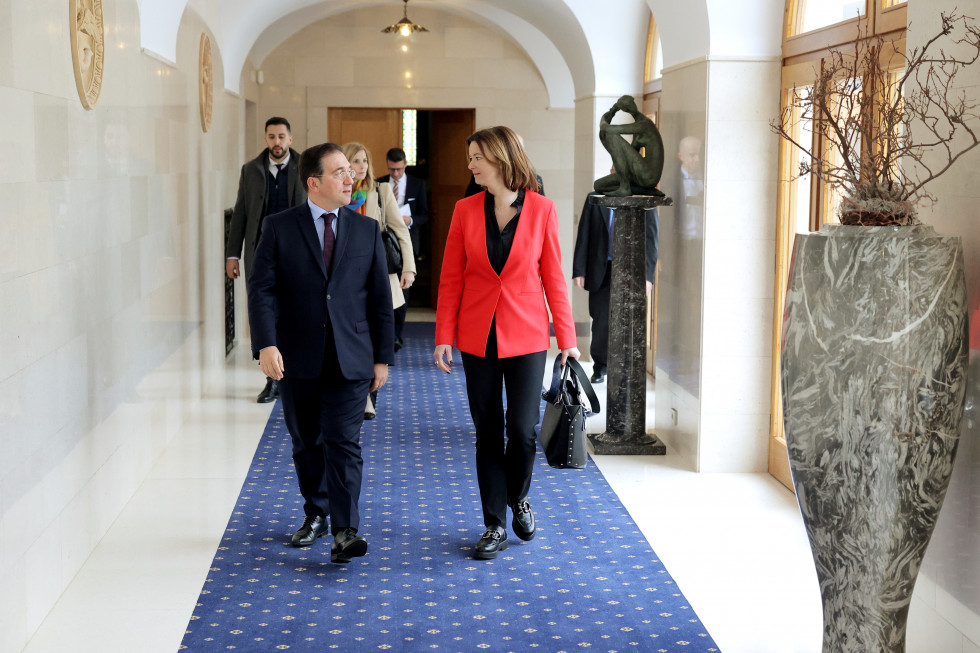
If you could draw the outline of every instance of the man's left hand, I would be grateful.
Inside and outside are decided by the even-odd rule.
[[[383,363],[379,363],[373,365],[374,376],[370,391],[375,392],[385,385],[388,375],[388,365]]]

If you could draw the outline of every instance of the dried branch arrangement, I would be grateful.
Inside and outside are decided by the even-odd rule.
[[[770,124],[773,130],[801,150],[808,158],[800,163],[798,176],[813,174],[843,194],[839,215],[842,224],[889,225],[917,224],[917,204],[936,200],[926,189],[927,184],[944,173],[967,152],[980,145],[980,109],[956,83],[957,73],[980,60],[980,31],[974,19],[954,12],[940,15],[941,29],[921,46],[901,53],[881,36],[868,37],[865,23],[859,29],[859,37],[845,50],[832,49],[817,73],[812,87],[795,88],[779,118]],[[801,142],[799,126],[808,122],[822,144],[815,148],[810,142]]]

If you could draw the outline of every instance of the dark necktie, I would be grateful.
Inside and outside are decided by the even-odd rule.
[[[284,165],[285,164],[276,164],[277,170],[276,179],[277,185],[281,178],[280,176],[282,172]]]
[[[325,213],[324,218],[323,251],[323,259],[327,273],[329,274],[331,269],[331,265],[335,244],[335,236],[332,225],[336,215],[332,213]]]

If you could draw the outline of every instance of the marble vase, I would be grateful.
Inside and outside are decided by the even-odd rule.
[[[814,557],[823,605],[823,653],[903,652],[909,604],[916,578],[950,480],[963,411],[968,357],[966,295],[961,239],[940,236],[930,227],[861,227],[826,225],[817,233],[796,236],[783,324],[781,376],[785,430],[793,481]]]

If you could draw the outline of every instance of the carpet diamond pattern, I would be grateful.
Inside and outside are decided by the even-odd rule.
[[[289,438],[278,402],[272,413],[183,639],[181,650],[194,651],[491,651],[715,652],[719,649],[594,464],[583,470],[550,470],[539,451],[530,497],[539,528],[534,540],[524,543],[509,532],[510,547],[492,561],[475,561],[469,556],[483,529],[474,462],[473,429],[467,409],[462,365],[448,377],[432,365],[433,324],[409,323],[387,386],[383,389],[377,419],[364,423],[361,440],[365,459],[361,533],[369,540],[369,554],[346,565],[331,564],[329,535],[308,548],[291,548],[289,538],[304,516],[293,469]]]

